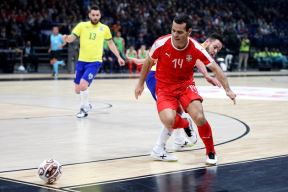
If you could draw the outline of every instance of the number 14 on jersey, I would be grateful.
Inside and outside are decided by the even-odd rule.
[[[184,59],[179,58],[175,58],[177,59],[172,60],[172,62],[174,66],[175,69],[178,68],[182,69],[182,67]]]

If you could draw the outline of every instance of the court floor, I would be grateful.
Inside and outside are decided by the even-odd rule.
[[[94,81],[90,89],[90,96],[93,109],[86,119],[76,119],[75,114],[78,110],[79,98],[73,93],[73,83],[70,76],[64,76],[55,81],[46,75],[17,75],[0,77],[0,128],[1,132],[0,147],[1,154],[0,163],[0,191],[181,191],[288,191],[287,175],[283,174],[287,168],[288,142],[287,138],[288,94],[288,73],[235,74],[229,76],[230,85],[237,95],[237,104],[233,105],[222,89],[212,87],[200,77],[196,79],[198,90],[204,99],[203,105],[207,118],[212,126],[219,163],[217,167],[205,167],[205,152],[201,141],[191,148],[180,152],[173,152],[173,136],[169,141],[167,146],[170,152],[176,155],[180,161],[174,163],[154,161],[149,155],[161,128],[161,124],[157,115],[155,103],[146,89],[139,100],[135,99],[133,93],[137,81],[136,76],[102,76]],[[42,182],[37,175],[37,166],[45,159],[54,158],[63,164],[63,175],[54,185],[47,185]],[[280,183],[276,189],[267,184]]]

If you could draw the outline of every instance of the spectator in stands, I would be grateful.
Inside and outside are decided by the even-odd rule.
[[[265,50],[260,50],[255,52],[253,56],[255,60],[256,60],[258,65],[258,69],[262,71],[263,70],[271,70],[272,60],[271,56],[272,56],[270,51],[269,51],[267,47],[265,47]]]
[[[31,42],[29,41],[27,41],[23,49],[23,61],[24,67],[28,73],[31,69],[34,72],[38,72],[38,65],[37,56],[36,56],[34,48],[31,46]],[[28,65],[29,64],[31,65]]]
[[[271,52],[271,59],[273,64],[278,64],[282,65],[279,67],[283,69],[288,69],[287,66],[288,68],[288,61],[286,56],[281,53],[278,49],[273,49]]]
[[[113,39],[114,42],[119,51],[120,54],[122,58],[125,58],[125,41],[123,37],[122,38],[121,33],[122,32],[118,31],[117,30],[116,35]]]
[[[115,32],[121,30],[127,44],[133,44],[137,49],[143,44],[152,45],[157,36],[170,32],[170,26],[166,24],[169,23],[171,18],[171,13],[189,12],[193,23],[193,29],[192,36],[199,41],[204,40],[202,34],[208,34],[217,31],[228,37],[226,47],[232,51],[233,56],[238,55],[239,49],[239,43],[237,37],[247,32],[253,48],[261,48],[267,46],[272,48],[282,47],[283,43],[287,43],[288,29],[287,20],[284,14],[288,7],[288,1],[282,0],[267,0],[260,3],[256,0],[251,1],[243,0],[236,1],[210,0],[208,5],[204,0],[195,0],[190,4],[188,0],[180,1],[166,1],[162,0],[156,1],[151,1],[147,0],[137,1],[127,0],[121,3],[115,0],[108,1],[101,1],[101,9],[105,15],[103,23],[113,28]],[[46,46],[49,35],[47,31],[55,24],[59,25],[65,23],[69,24],[67,29],[85,18],[87,9],[88,1],[69,0],[53,1],[46,0],[36,1],[22,1],[0,0],[0,29],[4,31],[3,34],[11,34],[12,30],[16,31],[16,34],[24,39],[24,42],[31,39],[33,46]],[[9,43],[2,40],[0,32],[0,46],[6,43],[7,48]],[[12,44],[21,45],[21,42],[14,42]],[[288,53],[287,45],[283,53]],[[17,41],[22,41],[19,37]]]
[[[6,27],[1,27],[0,36],[1,39],[6,39],[7,38]]]
[[[126,58],[137,58],[137,53],[133,45],[132,44],[129,48],[128,50],[127,48],[126,54]],[[136,69],[137,68],[137,64],[132,60],[128,60],[127,63],[128,61],[127,65],[128,64],[129,73],[132,74],[133,72],[133,68],[134,64]]]
[[[148,51],[147,52],[146,47],[145,45],[141,45],[140,49],[138,49],[137,54],[138,58],[141,59],[145,59],[147,57]],[[136,73],[140,73],[141,69],[142,69],[142,64],[138,63],[137,64],[136,69]]]
[[[249,57],[250,45],[250,40],[248,38],[247,34],[245,34],[242,39],[241,42],[239,52],[239,58],[238,71],[241,71],[242,65],[242,61],[244,64],[244,66],[243,71],[247,71],[247,65]]]
[[[118,49],[121,56],[121,57],[125,59],[125,40],[122,36],[121,32],[117,30],[115,38],[114,36],[113,39],[113,40],[115,44]],[[125,66],[121,66],[117,64],[116,63],[115,67],[117,70],[117,72],[119,72],[123,73],[127,70],[125,70]]]
[[[2,27],[0,31],[0,49],[4,49],[7,48],[7,38],[6,27]]]

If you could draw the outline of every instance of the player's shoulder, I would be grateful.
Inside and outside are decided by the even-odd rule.
[[[90,21],[82,21],[78,23],[77,23],[75,27],[79,27],[77,28],[82,27],[88,26],[89,22]]]
[[[161,42],[163,42],[161,41],[165,42],[170,39],[171,39],[172,35],[171,34],[167,34],[167,35],[162,36],[158,38],[157,38],[155,42],[158,42],[156,41]]]
[[[106,30],[109,29],[109,26],[100,22],[97,24],[99,24],[99,28],[102,28]]]
[[[205,48],[201,45],[203,44],[201,44],[196,40],[191,37],[189,37],[189,40],[195,48],[199,50],[203,50]]]
[[[168,35],[166,35],[162,36],[155,40],[154,45],[153,43],[152,49],[156,49],[163,46],[164,45],[168,42],[171,42],[168,40],[170,40],[172,35],[170,34]]]
[[[189,38],[189,39],[193,44],[195,48],[198,52],[199,53],[203,54],[210,62],[213,62],[214,60],[204,47],[196,40],[192,38]]]

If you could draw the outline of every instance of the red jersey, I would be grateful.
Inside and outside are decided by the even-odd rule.
[[[193,69],[198,59],[204,63],[204,65],[207,65],[214,61],[212,57],[208,53],[198,42],[191,38],[190,37],[186,47],[182,49],[177,49],[172,43],[172,34],[164,36],[157,39],[152,46],[149,52],[149,56],[154,60],[157,60],[156,73],[157,84],[157,88],[172,88],[173,85],[173,88],[186,87],[194,83],[193,73],[194,74]]]

